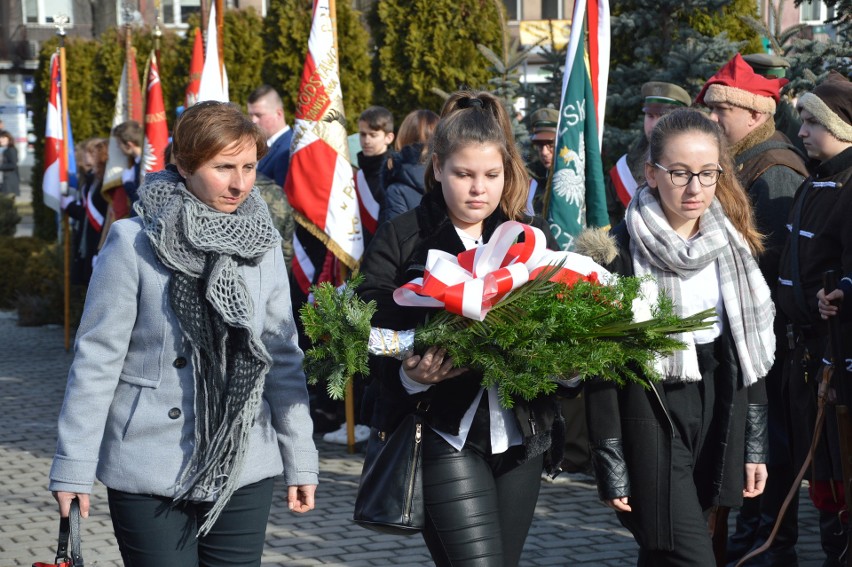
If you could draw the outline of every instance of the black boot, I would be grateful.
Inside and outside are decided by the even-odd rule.
[[[798,565],[797,556],[795,548],[798,536],[798,505],[799,495],[796,491],[782,520],[775,538],[769,549],[747,562],[744,566],[753,567],[771,567],[775,566],[794,567]],[[759,524],[754,537],[752,550],[761,547],[768,539],[775,525],[776,519],[791,484],[795,476],[789,467],[772,467],[770,471],[765,491],[760,497],[760,515]]]
[[[820,538],[822,547],[827,557],[822,567],[844,567],[845,563],[845,556],[847,545],[847,531],[848,527],[840,520],[839,514],[820,511]]]
[[[744,499],[743,504],[739,511],[736,520],[735,532],[729,536],[727,544],[726,561],[734,564],[750,550],[752,549],[755,540],[760,519],[760,497]]]

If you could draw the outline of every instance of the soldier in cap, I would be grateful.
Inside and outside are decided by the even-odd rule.
[[[642,111],[644,115],[643,136],[636,140],[627,153],[620,157],[615,166],[611,169],[607,178],[607,203],[611,226],[615,226],[623,219],[626,208],[638,186],[644,182],[644,169],[648,148],[648,137],[660,118],[672,110],[690,106],[691,98],[687,91],[677,85],[670,83],[653,81],[643,84],[641,91],[643,102]]]
[[[538,160],[531,165],[531,182],[527,208],[529,214],[540,213],[543,205],[542,200],[548,175],[552,168],[553,162],[557,127],[559,116],[558,110],[552,108],[540,108],[533,112],[530,117],[532,134],[531,143],[535,147]]]
[[[822,374],[820,366],[827,352],[828,328],[822,317],[840,316],[843,351],[834,369],[831,387],[837,391],[838,402],[849,406],[850,367],[852,354],[852,309],[828,305],[831,300],[842,301],[852,288],[852,223],[848,220],[852,207],[852,83],[833,70],[814,90],[801,96],[797,104],[802,124],[799,134],[809,155],[816,163],[811,174],[797,191],[788,223],[789,233],[780,261],[776,301],[779,313],[787,319],[791,346],[785,366],[785,384],[788,389],[790,432],[797,469],[804,460],[813,434],[817,407],[817,390]],[[841,469],[840,446],[834,406],[829,404],[826,408],[823,432],[816,452],[810,487],[811,498],[820,512],[820,538],[826,557],[825,566],[844,565],[847,546],[848,528]],[[823,289],[823,274],[830,269],[846,275],[839,284],[839,290],[827,295]]]
[[[734,159],[738,179],[749,195],[759,231],[766,236],[765,250],[758,260],[763,275],[773,291],[777,284],[778,259],[787,236],[785,226],[795,190],[808,174],[803,158],[785,135],[776,131],[773,116],[780,98],[780,88],[788,82],[785,78],[765,77],[757,73],[737,54],[705,83],[695,101],[710,108],[710,117],[720,125]],[[746,501],[737,523],[737,531],[730,539],[728,547],[728,561],[734,561],[764,542],[772,529],[778,510],[795,475],[784,436],[772,435],[770,439],[767,487],[759,502]],[[784,431],[785,410],[781,392],[785,337],[784,325],[775,319],[776,344],[775,363],[766,378],[769,427],[771,431]],[[747,565],[796,565],[795,543],[798,535],[795,501],[786,514],[784,523],[770,550],[751,561]]]

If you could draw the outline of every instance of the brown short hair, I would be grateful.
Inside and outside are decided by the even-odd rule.
[[[112,133],[118,140],[127,143],[134,143],[136,146],[141,147],[144,140],[144,131],[140,123],[132,120],[119,124],[113,128]]]
[[[257,149],[257,159],[262,158],[267,152],[266,136],[235,104],[212,101],[203,101],[192,106],[182,113],[175,125],[172,146],[175,164],[192,174],[203,164],[231,145],[240,141],[254,144]]]
[[[393,133],[394,129],[394,121],[393,114],[386,108],[379,106],[371,106],[362,112],[358,119],[359,122],[363,121],[367,123],[370,130],[380,130],[386,133]]]

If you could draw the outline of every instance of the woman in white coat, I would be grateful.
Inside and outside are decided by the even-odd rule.
[[[289,510],[303,513],[313,508],[318,469],[300,350],[297,345],[286,270],[276,230],[254,184],[256,163],[266,150],[265,137],[235,105],[210,101],[194,105],[181,116],[174,129],[173,155],[178,167],[147,175],[137,205],[138,217],[117,222],[111,230],[91,280],[59,422],[57,450],[50,473],[50,485],[63,516],[68,514],[71,500],[78,497],[84,518],[88,514],[90,493],[95,476],[106,486],[116,536],[126,566],[158,567],[259,565],[272,497],[273,477],[283,473]]]

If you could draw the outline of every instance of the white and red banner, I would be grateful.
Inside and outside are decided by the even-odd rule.
[[[546,236],[536,227],[509,220],[498,227],[487,244],[454,255],[435,249],[429,250],[423,277],[415,279],[395,290],[393,296],[396,303],[403,306],[424,307],[441,307],[450,312],[480,321],[484,320],[489,310],[514,290],[537,277],[548,268],[559,266],[559,270],[549,278],[569,285],[577,281],[607,282],[611,273],[588,257],[570,252],[557,252],[546,249]],[[524,234],[524,242],[517,243],[517,237]]]
[[[303,70],[295,114],[295,123],[291,151],[291,159],[285,189],[289,201],[294,209],[296,220],[327,247],[338,259],[351,269],[357,265],[364,251],[364,239],[359,200],[349,156],[338,67],[338,56],[335,48],[328,0],[315,0],[307,57]]]
[[[189,81],[185,93],[185,107],[188,108],[198,101],[200,88],[200,84],[204,63],[204,47],[200,27],[195,29],[192,57],[189,69]]]
[[[227,74],[223,60],[220,63],[218,46],[221,39],[218,37],[216,21],[216,9],[214,4],[211,8],[208,20],[206,52],[198,92],[197,102],[208,100],[213,100],[223,102],[229,102],[229,90]]]
[[[168,144],[168,130],[162,92],[162,85],[160,79],[156,54],[153,49],[150,58],[147,81],[147,90],[145,116],[145,135],[142,159],[142,175],[148,172],[161,171],[165,166],[165,149]]]
[[[618,198],[625,208],[628,206],[638,186],[638,185],[630,169],[627,159],[627,154],[624,154],[610,170],[610,176],[617,193]]]
[[[67,145],[64,139],[62,127],[59,58],[58,53],[51,56],[50,84],[45,137],[45,170],[43,180],[43,196],[44,204],[55,211],[60,212],[62,197],[67,194],[68,176],[68,159]]]
[[[355,180],[359,203],[359,210],[362,223],[364,230],[369,234],[375,234],[378,226],[378,221],[380,209],[380,205],[374,197],[362,169],[358,169],[355,175]]]
[[[125,57],[125,63],[117,92],[112,123],[112,128],[126,121],[133,120],[142,123],[143,117],[143,107],[140,83],[135,58],[135,48],[128,45]],[[128,165],[128,157],[121,149],[118,140],[110,134],[108,150],[108,157],[105,169],[104,179],[101,191],[105,198],[112,204],[114,213],[116,218],[122,218],[130,212],[128,199],[123,188],[122,176]]]

